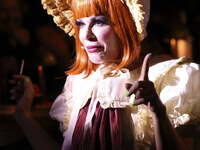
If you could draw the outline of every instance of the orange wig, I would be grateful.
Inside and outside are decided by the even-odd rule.
[[[75,24],[76,19],[92,16],[98,15],[102,15],[106,16],[111,19],[110,20],[113,26],[113,28],[119,40],[121,51],[121,61],[117,66],[115,69],[118,69],[123,67],[133,62],[138,60],[140,53],[140,44],[137,33],[135,24],[132,18],[126,5],[125,5],[119,0],[74,0],[72,3],[72,9],[74,17],[73,23]],[[79,28],[75,26],[74,25],[75,30],[76,42],[76,57],[75,62],[72,68],[68,71],[66,73],[70,75],[73,75],[81,73],[85,71],[86,78],[88,76],[89,76],[92,71],[96,69],[96,65],[91,62],[88,57],[86,52],[85,51],[81,49],[81,44],[82,45],[78,37],[79,37]]]

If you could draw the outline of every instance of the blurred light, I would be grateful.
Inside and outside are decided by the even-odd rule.
[[[173,57],[177,57],[177,43],[175,38],[173,38],[170,40],[171,54]]]
[[[178,39],[177,42],[177,56],[180,57],[185,56],[190,59],[192,59],[192,45],[189,40],[182,39]]]

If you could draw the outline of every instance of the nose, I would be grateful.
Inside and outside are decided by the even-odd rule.
[[[95,41],[96,39],[96,37],[93,31],[91,26],[88,26],[86,30],[86,35],[85,33],[86,37],[85,38],[90,41]]]

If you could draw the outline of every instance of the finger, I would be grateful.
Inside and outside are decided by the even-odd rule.
[[[149,62],[151,57],[151,53],[150,53],[146,55],[143,62],[142,66],[141,73],[139,80],[145,81],[149,81],[148,75],[149,67]]]
[[[12,93],[17,92],[23,89],[24,87],[22,84],[20,85],[16,85],[11,88],[10,92]]]
[[[13,91],[10,92],[11,96],[10,99],[13,100],[18,100],[20,97],[20,93],[13,90]]]
[[[11,94],[16,93],[17,89],[14,85],[14,88],[13,86],[9,92]]]
[[[13,79],[12,79],[8,81],[10,85],[11,83],[12,85],[15,84],[19,85],[23,84],[25,76],[21,75],[13,75]]]
[[[10,99],[13,100],[19,101],[18,100],[20,99],[21,95],[18,93],[14,93],[16,94],[12,94]]]
[[[137,81],[133,83],[131,87],[130,87],[128,91],[129,93],[129,95],[134,94],[140,89],[143,88],[147,88],[148,89],[152,87],[153,83],[150,81]]]
[[[129,83],[128,83],[126,83],[125,86],[128,91],[131,87],[133,85]]]
[[[26,76],[24,79],[24,84],[25,88],[24,89],[24,93],[23,97],[26,97],[32,99],[33,98],[35,94],[35,90],[33,86],[32,82],[30,78]]]
[[[20,75],[14,75],[13,77],[14,79],[12,80],[14,80],[18,83],[25,84],[23,85],[27,87],[28,86],[32,86],[32,82],[30,78],[28,76]],[[11,81],[9,82],[13,82],[15,81]]]
[[[20,75],[13,75],[13,79],[19,81],[24,81],[24,79],[28,76]]]
[[[142,98],[147,98],[152,95],[152,90],[148,89],[139,89],[141,90],[137,90],[135,94],[135,98],[137,99]]]
[[[137,91],[139,87],[139,83],[137,82],[136,82],[132,84],[126,84],[126,88],[128,91],[129,92],[125,95],[129,96],[133,94]]]
[[[147,102],[145,101],[148,101],[144,98],[142,98],[135,100],[134,105],[134,106],[142,104],[146,104]]]
[[[22,95],[24,90],[24,86],[21,84],[22,85],[17,85],[13,86],[9,92],[11,95],[18,95]],[[17,96],[15,96],[15,97],[16,97]]]
[[[147,96],[149,97],[140,98],[135,100],[134,105],[138,105],[145,104],[145,105],[149,103],[147,102],[153,102],[154,101],[154,97],[152,96]]]
[[[128,91],[126,94],[126,96],[130,96],[131,94],[129,92],[130,87],[131,89],[132,84],[128,83],[127,84],[126,82],[125,87]]]
[[[11,84],[16,84],[18,82],[14,79],[12,79],[8,81],[10,85]]]

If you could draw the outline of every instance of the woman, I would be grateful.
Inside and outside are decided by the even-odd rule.
[[[45,0],[41,2],[46,10],[53,16],[56,24],[62,28],[65,32],[75,36],[76,40],[76,59],[74,64],[71,69],[67,72],[68,76],[62,93],[55,101],[50,112],[51,117],[58,120],[65,139],[63,143],[62,149],[148,149],[152,148],[161,149],[185,149],[185,146],[176,132],[173,127],[187,123],[189,119],[197,121],[199,117],[198,115],[192,116],[199,111],[188,111],[189,108],[199,105],[199,94],[191,90],[200,86],[199,78],[200,74],[198,65],[190,62],[185,58],[176,59],[153,65],[155,59],[150,60],[151,54],[147,54],[144,59],[144,52],[141,48],[140,44],[145,36],[145,24],[143,7],[149,9],[140,3],[145,1],[129,0],[78,0],[70,1],[61,0],[57,1],[51,0]],[[24,100],[27,99],[31,102],[33,98],[33,91],[31,85],[31,81],[24,76],[15,76],[15,80],[24,80],[25,91],[18,104],[16,111],[16,118],[22,127],[35,148],[42,149],[40,145],[52,148],[56,145],[43,131],[31,117],[30,109],[26,109],[25,104],[30,108],[30,104]],[[28,127],[33,127],[32,123],[36,126],[29,134]],[[39,137],[45,140],[43,142],[37,141]],[[183,78],[181,73],[186,74]],[[149,4],[146,0],[144,4]],[[185,87],[190,86],[189,90]],[[193,102],[189,104],[189,100]],[[188,77],[186,81],[185,77]]]

